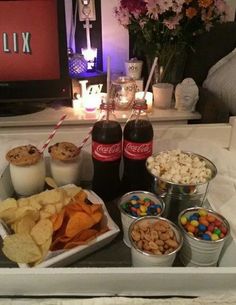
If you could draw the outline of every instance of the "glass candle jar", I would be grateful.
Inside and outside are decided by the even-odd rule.
[[[112,82],[111,87],[110,94],[110,98],[114,101],[116,110],[127,110],[132,108],[133,103],[135,99],[136,85],[134,80],[128,77],[122,76],[121,76]]]

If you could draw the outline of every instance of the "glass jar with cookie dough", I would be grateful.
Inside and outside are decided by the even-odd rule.
[[[55,182],[57,186],[61,186],[69,184],[74,184],[79,185],[80,181],[81,154],[76,145],[70,142],[61,142],[51,145],[48,149],[50,156],[50,165],[51,175]]]
[[[10,173],[12,183],[15,191],[18,196],[29,196],[40,192],[44,189],[46,169],[45,171],[45,164],[43,156],[40,152],[35,146],[31,145],[23,145],[21,146],[15,147],[8,151],[6,155],[6,158],[9,163]]]

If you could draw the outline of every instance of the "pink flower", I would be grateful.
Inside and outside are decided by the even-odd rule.
[[[226,4],[226,0],[117,0],[119,5],[116,9],[115,14],[119,22],[128,29],[134,35],[135,39],[136,50],[141,54],[145,54],[149,52],[153,53],[153,48],[155,48],[156,52],[160,52],[164,47],[171,48],[176,45],[191,46],[193,41],[192,38],[208,30],[217,23],[226,21],[229,6]],[[170,36],[173,38],[171,42]]]
[[[146,21],[142,20],[141,21],[140,19],[139,24],[141,28],[142,29],[143,29],[146,23]]]
[[[215,4],[216,8],[220,14],[224,13],[226,10],[227,5],[226,5],[225,1],[221,0],[215,0]]]
[[[177,1],[173,1],[172,8],[173,12],[177,13],[177,14],[181,13],[183,9],[183,5],[185,2],[185,0],[179,0]]]
[[[179,22],[182,17],[181,15],[177,15],[168,19],[164,19],[164,21],[163,22],[168,29],[173,30],[179,25]]]
[[[122,26],[127,27],[130,23],[131,22],[130,19],[129,11],[126,9],[124,9],[120,7],[119,8],[115,7],[114,9],[114,13],[117,19]]]
[[[165,13],[164,12],[169,10],[172,6],[173,2],[172,0],[159,0],[158,2],[160,10],[161,13]]]
[[[145,0],[146,4],[147,11],[147,15],[152,17],[154,20],[158,20],[159,19],[159,15],[160,11],[158,4],[157,5],[158,1],[156,0]]]
[[[146,9],[145,2],[144,0],[121,0],[120,3],[121,7],[127,9],[131,14],[139,12],[139,14],[145,12]]]
[[[216,9],[218,12],[220,16],[220,22],[224,22],[227,21],[228,17],[229,17],[230,11],[229,7],[224,0],[215,0],[215,3]]]

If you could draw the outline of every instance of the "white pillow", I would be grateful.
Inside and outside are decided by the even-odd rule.
[[[221,99],[228,107],[230,112],[234,115],[236,115],[236,48],[233,51],[219,61],[209,70],[208,75],[206,79],[203,83],[203,87],[208,89]]]

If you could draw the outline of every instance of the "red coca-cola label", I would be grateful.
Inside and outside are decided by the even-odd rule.
[[[122,143],[121,141],[117,143],[111,144],[103,144],[93,141],[92,144],[92,154],[94,158],[100,161],[106,162],[110,161],[114,161],[119,159],[121,158],[122,150]]]
[[[142,160],[147,159],[151,154],[152,156],[153,141],[142,143],[132,142],[125,140],[124,139],[124,143],[123,150],[124,156],[130,159],[137,160]]]

